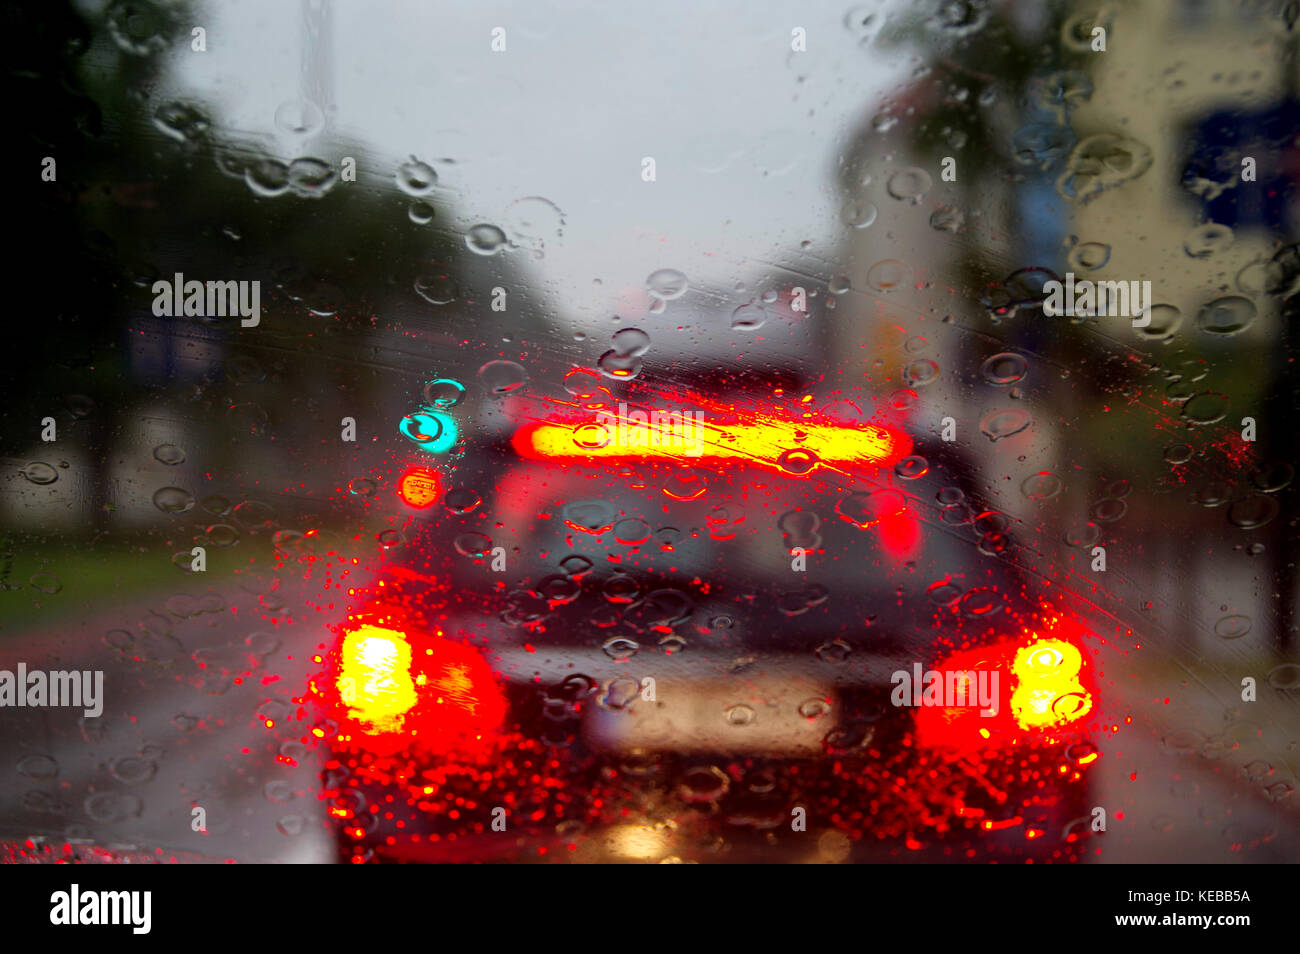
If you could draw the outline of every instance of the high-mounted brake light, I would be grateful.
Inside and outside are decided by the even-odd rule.
[[[589,419],[527,424],[516,433],[513,445],[522,456],[534,459],[614,462],[662,459],[681,463],[713,461],[741,461],[800,476],[820,467],[842,468],[887,466],[910,454],[911,442],[906,434],[875,424],[852,425],[792,421],[774,415],[746,414],[731,422],[705,421],[701,412],[627,409],[620,405],[619,413],[601,412]]]

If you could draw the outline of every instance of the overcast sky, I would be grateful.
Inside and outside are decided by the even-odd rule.
[[[325,100],[326,130],[364,141],[390,170],[406,156],[455,158],[455,165],[434,163],[459,227],[502,220],[505,206],[523,196],[545,196],[566,213],[565,238],[537,266],[556,294],[572,300],[617,295],[661,267],[678,268],[696,281],[727,287],[761,269],[761,261],[789,260],[805,239],[833,254],[844,229],[832,180],[839,145],[912,66],[863,47],[844,21],[852,3],[657,0],[652,4],[600,4],[580,13],[572,3],[333,0],[329,5],[332,42],[305,56],[304,25],[312,16],[298,0],[223,0],[201,6],[209,52],[198,56],[183,48],[169,53],[168,94],[190,94],[215,111],[218,129],[279,133],[282,159],[311,148],[276,128],[275,107],[304,97]],[[806,29],[808,52],[791,52],[791,30]],[[656,159],[657,182],[641,181],[641,159]],[[491,52],[492,28],[506,28],[506,52]]]

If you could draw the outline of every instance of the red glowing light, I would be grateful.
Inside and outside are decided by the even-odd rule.
[[[1083,717],[1094,708],[1094,695],[1083,672],[1084,659],[1080,650],[1082,628],[1057,616],[1043,625],[1040,632],[1025,631],[1019,639],[984,648],[958,651],[934,668],[943,675],[974,671],[997,671],[999,679],[995,714],[985,715],[976,707],[923,706],[916,711],[917,739],[927,747],[944,749],[963,755],[990,748],[1034,742],[1050,743],[1078,737]],[[1080,765],[1096,760],[1094,755],[1077,760]]]
[[[330,657],[334,669],[329,678],[313,684],[313,690],[333,712],[339,726],[338,740],[380,756],[414,748],[437,755],[485,753],[490,748],[506,715],[506,702],[495,675],[481,653],[470,646],[419,629],[404,620],[371,612],[344,635]]]
[[[619,415],[604,410],[594,417],[546,420],[525,425],[514,436],[513,445],[522,457],[544,460],[579,460],[614,463],[655,459],[689,464],[742,462],[794,476],[803,476],[820,468],[843,470],[890,465],[911,452],[911,442],[906,434],[878,424],[845,425],[828,421],[794,420],[775,414],[733,411],[731,420],[704,420],[703,412],[632,409],[620,406]]]

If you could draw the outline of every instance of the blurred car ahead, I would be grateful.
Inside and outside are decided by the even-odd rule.
[[[956,485],[932,493],[901,412],[837,396],[823,401],[776,386],[714,395],[640,391],[618,400],[594,373],[575,370],[558,399],[508,398],[514,434],[447,452],[460,396],[452,387],[403,422],[403,432],[429,452],[413,459],[397,488],[412,517],[404,540],[370,586],[355,589],[311,694],[328,713],[314,731],[332,753],[322,780],[343,856],[352,861],[586,860],[1073,860],[1092,829],[1086,770],[1095,758],[1096,700],[1084,629],[1039,600],[994,548],[1004,528],[992,513],[977,514]]]

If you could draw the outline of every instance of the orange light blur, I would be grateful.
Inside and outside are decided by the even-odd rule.
[[[416,468],[405,473],[399,482],[399,494],[405,503],[413,507],[421,509],[431,506],[441,497],[442,491],[440,478],[437,472],[428,468]]]

